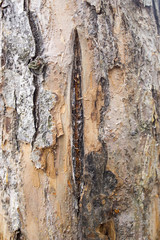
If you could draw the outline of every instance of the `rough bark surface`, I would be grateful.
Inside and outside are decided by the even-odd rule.
[[[1,58],[0,79],[0,229],[0,239],[5,240],[54,240],[100,239],[121,240],[156,240],[160,239],[160,96],[160,0],[20,0],[0,0],[0,54]]]

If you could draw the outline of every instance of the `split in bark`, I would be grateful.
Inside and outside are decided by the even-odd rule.
[[[154,0],[152,0],[153,8],[153,12],[155,19],[155,20],[157,27],[157,32],[159,36],[160,34],[160,20],[159,16],[160,8],[160,1],[157,1],[157,2]]]
[[[83,137],[83,112],[82,91],[82,81],[81,72],[82,68],[81,63],[81,52],[79,38],[77,30],[75,30],[75,34],[74,53],[74,60],[73,64],[72,81],[71,88],[72,92],[71,94],[72,114],[72,131],[73,129],[72,137],[73,143],[72,141],[73,146],[72,148],[73,168],[74,172],[75,188],[75,193],[78,203],[78,214],[79,212],[79,204],[82,185],[83,165],[84,150]]]
[[[30,70],[33,74],[33,84],[35,88],[35,90],[33,96],[33,115],[34,119],[35,133],[32,140],[32,148],[34,147],[34,143],[38,134],[39,125],[40,119],[39,113],[38,98],[39,92],[38,75],[39,75],[43,72],[44,66],[44,62],[43,64],[42,58],[38,57],[42,54],[43,50],[43,46],[41,34],[39,26],[37,21],[37,17],[34,12],[30,11],[29,6],[29,2],[25,0],[24,3],[24,8],[28,13],[28,17],[30,26],[34,40],[35,44],[35,55],[30,61],[28,65]]]
[[[35,55],[33,59],[37,58],[36,57],[41,55],[43,51],[43,43],[40,29],[38,23],[36,14],[28,9],[28,16],[31,29],[33,37],[34,37],[35,45]]]
[[[35,131],[32,141],[32,148],[34,147],[34,143],[38,134],[39,125],[40,119],[39,113],[38,98],[39,91],[38,80],[37,76],[33,76],[33,83],[35,88],[33,96],[33,111],[34,123]]]
[[[14,119],[15,117],[14,126],[14,133],[13,140],[15,137],[16,144],[16,148],[18,152],[20,149],[20,145],[18,140],[18,136],[17,135],[19,134],[17,134],[19,126],[19,118],[17,110],[17,97],[15,92],[14,91],[15,106]]]

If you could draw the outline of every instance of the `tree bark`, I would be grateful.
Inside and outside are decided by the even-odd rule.
[[[121,240],[160,240],[160,190],[159,186],[160,176],[160,29],[160,0],[154,0],[54,0],[0,0],[0,21],[0,53],[1,57],[0,88],[0,239],[5,240],[54,240],[100,239]]]

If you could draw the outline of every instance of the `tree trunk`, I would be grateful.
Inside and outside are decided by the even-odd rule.
[[[160,41],[160,0],[65,0],[0,0],[0,7],[1,20],[0,25],[0,53],[1,57],[0,108],[0,240],[76,240],[81,239],[140,240],[160,240],[160,189],[159,185],[160,177]]]

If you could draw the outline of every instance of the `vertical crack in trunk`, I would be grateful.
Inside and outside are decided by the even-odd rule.
[[[12,240],[23,240],[21,239],[25,240],[26,239],[24,235],[22,234],[21,229],[16,230],[13,234],[13,236],[9,239]]]
[[[24,7],[27,7],[28,9],[28,17],[30,26],[32,33],[35,43],[35,56],[32,58],[34,59],[38,56],[42,54],[43,50],[43,43],[40,29],[37,18],[36,13],[32,11],[30,11],[29,6],[28,7],[26,3]]]
[[[159,142],[160,136],[158,129],[159,127],[159,123],[160,109],[159,111],[160,107],[159,109],[160,103],[160,96],[159,92],[155,89],[154,88],[153,84],[152,86],[152,95],[155,105],[155,109],[153,113],[152,120],[152,132],[153,136],[157,142]]]
[[[24,0],[23,4],[24,10],[24,11],[28,12],[28,0]]]
[[[17,98],[15,90],[14,92],[15,105],[14,118],[14,135],[13,139],[17,140],[16,141],[16,148],[18,152],[20,148],[20,147],[18,139],[18,135],[19,121],[19,116],[17,110]]]
[[[30,3],[30,1],[24,0],[24,9],[27,11],[28,15],[29,22],[32,33],[34,39],[35,45],[35,54],[31,61],[35,59],[42,54],[43,50],[43,43],[40,29],[38,23],[36,14],[29,9]],[[34,146],[34,144],[38,134],[38,132],[40,120],[39,110],[38,101],[39,90],[38,77],[35,73],[33,76],[33,84],[35,88],[33,96],[33,116],[34,120],[35,132],[32,141],[32,149]]]
[[[34,147],[34,143],[37,137],[38,133],[40,118],[39,113],[38,98],[39,90],[38,81],[38,77],[34,75],[33,78],[33,83],[35,88],[33,96],[33,114],[34,120],[35,132],[33,136],[32,143],[32,148]]]
[[[152,0],[153,8],[153,12],[154,14],[157,27],[157,32],[159,36],[160,34],[160,15],[159,17],[160,9],[160,4],[158,0],[157,2],[154,0]]]
[[[74,173],[75,189],[75,195],[77,200],[78,206],[77,212],[79,215],[79,206],[81,191],[82,185],[83,163],[84,152],[83,135],[83,109],[82,94],[81,83],[82,85],[81,78],[81,72],[82,68],[81,63],[81,52],[79,39],[77,30],[75,30],[74,54],[73,66],[72,79],[71,89],[72,93],[71,95],[72,111],[72,149],[73,169]]]

